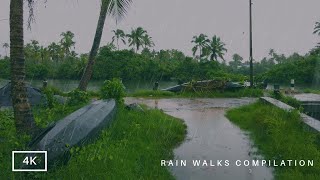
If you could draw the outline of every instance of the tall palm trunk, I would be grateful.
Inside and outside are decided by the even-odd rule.
[[[100,45],[103,29],[105,21],[107,14],[108,7],[105,1],[102,1],[100,13],[98,22],[94,39],[92,47],[89,55],[89,59],[87,65],[83,74],[78,88],[83,91],[86,91],[89,81],[91,78],[93,72],[93,68],[95,61],[96,56]]]
[[[10,7],[10,43],[11,73],[11,87],[12,103],[13,105],[15,122],[17,133],[23,133],[32,134],[35,126],[33,117],[30,105],[28,101],[27,91],[26,86],[24,81],[25,77],[25,70],[24,47],[23,24],[23,0],[11,0]]]

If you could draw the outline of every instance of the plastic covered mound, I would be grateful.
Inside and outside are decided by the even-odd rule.
[[[235,90],[239,89],[244,88],[244,85],[239,84],[241,83],[227,81],[219,80],[203,80],[205,81],[200,81],[184,83],[180,85],[178,85],[164,89],[161,90],[166,91],[176,92],[187,91],[191,91],[198,90],[202,91],[221,90]]]
[[[25,85],[27,86],[27,90],[28,94],[29,102],[32,106],[37,105],[38,105],[44,102],[44,97],[39,89],[32,87],[29,85]],[[10,107],[12,106],[11,93],[11,83],[8,83],[8,84],[1,88],[0,89],[0,107]]]

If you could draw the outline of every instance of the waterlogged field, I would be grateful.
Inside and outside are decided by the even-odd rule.
[[[249,132],[250,136],[260,153],[267,159],[273,159],[279,162],[282,160],[314,160],[314,166],[284,166],[275,168],[275,179],[320,179],[320,154],[320,134],[315,132],[310,132],[301,121],[300,116],[297,112],[287,112],[278,108],[258,102],[258,103],[253,104],[230,110],[226,113],[228,118],[242,129]]]

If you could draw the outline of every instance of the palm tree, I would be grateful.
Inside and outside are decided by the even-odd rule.
[[[70,31],[67,31],[62,33],[59,35],[63,38],[60,41],[62,47],[63,47],[65,55],[68,56],[70,55],[71,49],[73,46],[74,48],[75,42],[73,41],[74,35],[75,34]]]
[[[227,49],[225,48],[225,44],[222,42],[220,38],[215,35],[212,39],[209,44],[210,45],[205,48],[206,53],[205,54],[209,56],[211,61],[214,60],[218,60],[218,58],[222,58],[220,59],[224,60],[224,52],[227,52]]]
[[[320,22],[316,22],[314,29],[314,30],[313,34],[316,34],[320,36]]]
[[[129,47],[133,46],[134,48],[135,46],[135,52],[139,51],[140,47],[144,45],[144,36],[146,35],[147,31],[146,31],[141,27],[137,27],[139,28],[133,29],[132,30],[130,34],[127,34],[128,39],[129,43]]]
[[[126,39],[126,36],[123,30],[119,29],[111,31],[115,34],[114,35],[112,38],[112,42],[113,44],[116,39],[117,43],[117,48],[119,51],[119,40],[120,40],[124,43],[122,44],[126,44],[125,37]]]
[[[78,88],[83,91],[85,91],[90,80],[93,72],[93,67],[97,53],[99,48],[103,30],[104,25],[107,14],[111,15],[113,17],[118,21],[126,15],[128,9],[132,2],[132,0],[102,0],[99,18],[93,43],[89,56],[88,62],[84,72],[80,81],[79,86]]]
[[[152,37],[147,34],[146,33],[143,37],[143,46],[144,48],[153,47],[155,45],[152,39]]]
[[[44,63],[45,62],[45,58],[46,60],[50,55],[48,49],[48,48],[41,46],[39,52],[39,54],[41,58],[41,62]]]
[[[23,20],[23,0],[11,0],[10,5],[10,43],[11,73],[11,91],[13,108],[14,112],[14,116],[16,129],[18,134],[22,134],[26,133],[29,134],[33,134],[35,125],[30,105],[28,101],[27,89],[24,81],[25,77],[25,68],[24,45]],[[28,0],[29,7],[32,7],[34,0]]]
[[[51,60],[55,61],[59,61],[58,60],[60,57],[61,49],[60,45],[59,45],[54,42],[52,42],[48,47],[48,49]]]
[[[109,42],[110,43],[108,43],[104,46],[109,49],[111,51],[113,51],[117,49],[114,44]]]
[[[7,51],[9,47],[9,44],[7,43],[3,43],[3,47],[5,50],[6,58],[7,56]]]
[[[318,23],[317,21],[315,25],[314,32],[312,33],[319,35],[320,37],[320,21]],[[319,48],[320,48],[320,43],[318,43],[316,47]]]
[[[207,39],[207,35],[201,34],[198,36],[194,36],[192,41],[190,41],[196,45],[192,48],[193,53],[194,57],[196,53],[199,49],[199,56],[200,58],[203,57],[204,53],[203,55],[203,49],[208,46],[209,41],[210,42],[208,38]]]
[[[37,59],[40,55],[40,49],[39,42],[36,40],[31,40],[31,42],[30,46],[33,54],[32,54],[34,59]]]

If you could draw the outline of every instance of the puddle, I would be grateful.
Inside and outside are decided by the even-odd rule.
[[[234,107],[251,103],[256,100],[251,98],[237,99],[157,99],[127,98],[126,103],[142,103],[152,108],[157,108],[161,109],[166,113],[170,115],[184,120],[188,127],[188,132],[186,140],[179,147],[174,150],[175,160],[186,160],[188,166],[179,166],[169,167],[175,177],[182,180],[191,179],[236,179],[240,180],[261,179],[273,179],[272,169],[267,167],[259,166],[254,167],[250,166],[236,166],[235,162],[239,159],[242,163],[245,160],[252,160],[258,158],[262,158],[254,155],[256,151],[252,146],[247,134],[234,125],[224,116],[227,108]],[[198,167],[193,165],[193,160],[201,160],[202,163],[206,159],[208,163],[211,159],[214,166],[202,166]],[[218,160],[222,160],[222,166],[218,166]],[[227,159],[229,162],[229,167],[224,164]]]

